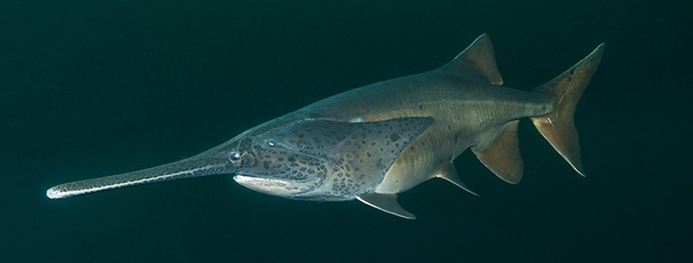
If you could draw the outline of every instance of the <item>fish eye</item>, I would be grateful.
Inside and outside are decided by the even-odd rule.
[[[241,165],[246,166],[251,166],[255,164],[255,158],[252,154],[248,153],[244,153],[241,157]]]

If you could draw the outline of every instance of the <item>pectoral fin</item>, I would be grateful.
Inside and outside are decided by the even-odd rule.
[[[477,157],[486,167],[503,180],[509,183],[515,184],[519,182],[522,177],[523,171],[523,162],[520,154],[518,137],[517,136],[517,130],[519,119],[508,123],[502,134],[500,136],[491,146],[485,149],[472,148],[472,150]]]
[[[407,219],[416,219],[415,215],[405,210],[398,204],[397,199],[397,195],[393,194],[366,193],[358,196],[357,197],[358,200],[370,206],[380,210],[387,213]]]

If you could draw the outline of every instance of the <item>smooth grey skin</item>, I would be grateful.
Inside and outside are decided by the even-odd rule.
[[[523,91],[502,86],[503,81],[497,69],[490,38],[484,33],[451,62],[435,70],[376,83],[338,94],[252,128],[214,148],[184,160],[134,172],[68,183],[49,188],[46,194],[49,198],[56,199],[128,186],[185,178],[221,174],[235,174],[233,180],[246,187],[264,193],[297,200],[330,201],[358,200],[370,206],[403,218],[414,219],[414,215],[403,209],[396,201],[397,195],[432,178],[445,179],[473,194],[460,180],[453,166],[453,160],[470,147],[481,162],[500,178],[510,183],[519,183],[523,169],[516,132],[519,119],[529,117],[540,132],[577,172],[584,175],[580,159],[578,137],[572,119],[576,104],[600,61],[604,44],[563,74],[533,91]]]

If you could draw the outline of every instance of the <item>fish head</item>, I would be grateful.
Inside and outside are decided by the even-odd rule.
[[[314,192],[319,190],[328,174],[327,170],[330,161],[327,153],[318,151],[308,151],[296,145],[287,142],[294,141],[291,134],[286,132],[291,128],[280,127],[260,133],[254,134],[248,139],[238,144],[237,148],[227,158],[238,168],[233,179],[243,186],[262,193],[293,199],[311,199],[310,196],[314,196]]]
[[[403,148],[429,126],[433,120],[427,117],[408,117],[375,122],[348,122],[316,118],[306,118],[283,125],[279,125],[248,137],[248,142],[240,144],[239,150],[229,157],[239,168],[234,177],[235,181],[248,188],[260,192],[292,199],[324,201],[348,200],[366,192],[371,191],[382,181],[386,173]]]

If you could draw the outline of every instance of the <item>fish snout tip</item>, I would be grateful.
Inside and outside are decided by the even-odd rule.
[[[56,186],[49,188],[46,192],[46,196],[50,199],[60,199],[65,197],[65,196],[64,192],[60,191],[58,187]]]

